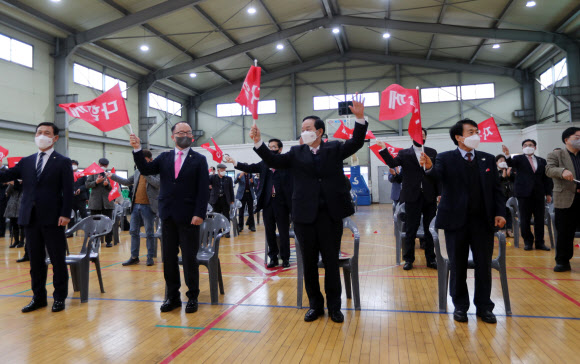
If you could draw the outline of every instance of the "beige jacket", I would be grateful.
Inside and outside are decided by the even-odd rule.
[[[565,169],[571,171],[575,176],[576,174],[572,160],[567,149],[563,148],[563,149],[551,152],[547,157],[546,175],[553,179],[554,184],[553,191],[554,208],[570,208],[574,199],[576,191],[576,183],[572,181],[567,181],[562,178],[562,174]]]

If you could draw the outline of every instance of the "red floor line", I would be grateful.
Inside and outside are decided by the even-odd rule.
[[[223,319],[236,308],[253,294],[266,284],[271,278],[268,277],[260,284],[247,294],[241,299],[223,313],[183,345],[180,347],[169,356],[160,363],[162,364],[169,363],[185,350],[199,339],[212,328]]]
[[[576,300],[570,296],[565,293],[546,281],[546,280],[535,275],[527,270],[523,268],[522,267],[522,271],[523,271],[534,278],[553,290],[568,300],[580,307],[580,302]]]
[[[26,274],[18,275],[13,277],[0,280],[0,282],[1,282],[13,279],[19,277],[26,275],[27,276],[30,274],[28,273]]]

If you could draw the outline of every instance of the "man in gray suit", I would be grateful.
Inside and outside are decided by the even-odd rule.
[[[141,223],[145,226],[147,251],[147,266],[151,266],[155,264],[153,259],[156,249],[156,242],[154,236],[154,222],[158,209],[158,199],[160,184],[160,178],[158,174],[145,176],[141,175],[139,170],[136,169],[134,175],[124,179],[112,173],[108,173],[107,177],[116,182],[122,185],[128,186],[133,185],[132,205],[132,209],[130,225],[131,245],[131,257],[121,265],[125,266],[139,264],[140,234]],[[145,160],[149,163],[153,160],[152,153],[144,148],[143,153]]]
[[[553,197],[555,212],[555,222],[557,233],[555,264],[554,271],[557,272],[571,271],[570,260],[573,256],[574,250],[574,240],[576,231],[579,224],[580,208],[580,183],[576,182],[580,180],[580,128],[576,127],[570,127],[565,130],[562,135],[562,140],[565,145],[565,149],[557,149],[547,155],[546,175],[552,178],[554,183],[553,192]]]
[[[107,158],[101,158],[98,162],[99,165],[105,172],[95,175],[88,176],[85,184],[86,188],[91,190],[89,201],[89,208],[91,211],[91,215],[101,214],[113,219],[114,201],[109,201],[108,197],[111,190],[112,186],[106,175],[106,173],[109,162]],[[113,238],[112,233],[107,234],[105,239],[106,243],[106,247],[113,247],[112,242]]]
[[[247,224],[250,231],[254,232],[256,231],[255,226],[253,208],[255,198],[254,181],[254,176],[250,173],[240,172],[236,178],[234,184],[238,184],[238,189],[236,195],[236,199],[241,201],[242,205],[238,212],[239,218],[238,229],[240,233],[244,228],[244,214],[245,208],[247,205],[248,215]]]

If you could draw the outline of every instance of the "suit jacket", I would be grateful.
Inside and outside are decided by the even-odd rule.
[[[146,161],[142,150],[133,153],[134,160],[140,173],[145,176],[159,175],[160,181],[160,189],[158,199],[158,215],[162,220],[171,219],[180,224],[190,224],[194,216],[205,219],[209,197],[208,185],[209,185],[208,165],[205,157],[190,149],[177,178],[175,178],[175,150],[162,153],[150,163]]]
[[[150,176],[144,176],[147,184],[146,187],[146,191],[149,202],[151,209],[154,213],[158,213],[158,200],[160,184],[160,180],[159,175],[152,175]],[[111,179],[116,182],[122,185],[129,186],[133,186],[134,193],[131,196],[131,200],[134,204],[135,196],[139,183],[141,174],[138,169],[137,169],[133,175],[125,179],[115,174],[112,175]]]
[[[574,165],[567,149],[563,149],[551,152],[547,157],[546,176],[552,178],[554,184],[553,191],[554,208],[570,208],[573,202],[577,188],[578,188],[575,182],[562,179],[562,174],[565,169],[571,171],[576,177],[580,171],[575,171]]]
[[[234,184],[239,184],[236,194],[236,198],[237,200],[241,200],[242,199],[246,189],[250,191],[252,199],[253,200],[255,199],[254,182],[249,182],[250,186],[246,188],[246,181],[245,183],[246,178],[240,178],[240,174],[238,174],[235,179]],[[248,179],[253,179],[254,176],[250,173],[248,174],[247,175]]]
[[[317,217],[321,195],[326,203],[329,215],[335,221],[354,214],[354,210],[349,189],[343,171],[343,160],[357,152],[364,144],[365,135],[368,127],[368,123],[363,124],[355,123],[353,138],[343,143],[338,141],[324,142],[320,144],[316,160],[308,145],[293,146],[288,153],[274,155],[264,143],[257,149],[253,148],[269,167],[277,169],[288,169],[293,178],[292,213],[293,221],[297,223],[313,223]]]
[[[112,189],[112,184],[106,176],[104,181],[99,184],[96,183],[96,180],[99,175],[88,175],[85,185],[87,189],[91,189],[88,207],[91,210],[110,210],[114,209],[115,201],[109,201],[109,194]],[[104,185],[105,179],[109,182],[107,186]]]
[[[253,164],[249,164],[238,162],[235,168],[248,173],[260,173],[260,182],[258,186],[257,210],[262,210],[267,204],[271,197],[271,187],[274,183],[272,180],[275,174],[270,173],[270,169],[264,161]],[[292,206],[293,180],[288,170],[281,169],[274,172],[274,173],[279,174],[276,179],[280,182],[274,187],[278,196],[282,196],[286,204],[289,208]]]
[[[547,162],[543,158],[536,156],[537,166],[535,173],[526,155],[518,155],[507,159],[508,166],[512,167],[512,173],[515,172],[514,191],[514,195],[516,198],[521,197],[530,197],[535,186],[546,195],[552,195],[552,182],[546,175],[545,170]]]
[[[394,201],[399,201],[401,192],[403,179],[402,170],[400,172],[394,175],[393,175],[389,173],[388,177],[389,183],[390,181],[392,185],[390,198]]]
[[[426,177],[424,169],[420,165],[418,161],[412,145],[410,148],[404,149],[399,152],[396,158],[392,157],[386,148],[379,152],[381,156],[385,161],[389,167],[394,168],[400,165],[405,172],[404,178],[400,195],[400,202],[415,202],[420,196],[422,187],[425,198],[429,201],[435,201],[439,193],[437,186],[432,180]],[[425,147],[425,154],[430,157],[435,164],[437,153],[434,148]]]
[[[74,181],[71,160],[53,150],[39,178],[36,174],[36,160],[38,153],[24,158],[13,168],[6,171],[0,171],[0,183],[18,179],[22,180],[23,187],[18,224],[25,226],[30,225],[33,209],[36,209],[36,223],[44,226],[48,225],[57,226],[60,216],[70,218],[72,212],[73,186]]]
[[[438,154],[436,162],[431,169],[427,171],[427,175],[440,183],[442,190],[436,218],[435,228],[454,231],[464,227],[467,220],[469,189],[465,163],[460,151],[456,149]],[[487,223],[492,230],[494,226],[494,217],[499,216],[505,217],[505,198],[500,183],[494,155],[476,150],[475,152],[480,174],[481,192],[485,208],[484,215]]]
[[[88,191],[86,187],[86,182],[87,178],[85,175],[84,177],[80,177],[73,185],[73,193],[77,191],[77,190],[81,190],[79,195],[74,195],[74,199],[77,200],[85,201],[89,200]]]
[[[213,205],[216,203],[219,197],[219,189],[220,179],[218,174],[215,174],[210,177],[209,182],[212,187],[210,194],[209,203]],[[227,203],[230,204],[235,201],[233,187],[233,182],[232,178],[228,176],[224,176],[224,193]]]

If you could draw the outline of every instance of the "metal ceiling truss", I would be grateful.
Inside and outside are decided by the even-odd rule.
[[[282,29],[281,27],[273,15],[267,7],[262,0],[257,0],[257,2],[261,5],[265,12],[268,17],[274,26],[276,27],[277,31],[281,31]],[[297,59],[300,63],[304,63],[302,58],[299,54],[290,40],[288,39],[287,41],[290,48],[293,53]]]
[[[439,15],[437,20],[437,24],[441,24],[446,10],[447,8],[447,0],[443,0],[443,1]],[[428,48],[428,53],[427,51],[426,59],[429,60],[431,56],[433,49],[433,45],[436,35],[437,34],[433,34],[430,41]]]
[[[511,7],[515,1],[513,0],[509,0],[508,2],[500,14],[500,15],[497,20],[495,20],[493,25],[492,28],[494,29],[498,29],[501,24],[504,20]],[[471,57],[469,63],[473,63],[481,50],[487,42],[490,39],[484,38],[480,43],[475,51]]]

